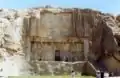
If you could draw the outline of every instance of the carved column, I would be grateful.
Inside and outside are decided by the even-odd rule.
[[[84,40],[84,60],[88,60],[88,56],[89,48],[89,41],[86,37]]]
[[[31,55],[31,42],[29,38],[25,39],[27,40],[26,44],[27,43],[26,56],[27,61],[30,61]]]
[[[31,22],[30,21],[30,17],[25,17],[23,23],[24,21],[23,26],[23,30],[22,28],[23,32],[23,42],[25,43],[23,43],[25,55],[26,60],[29,61],[30,61],[30,57],[31,53],[30,55],[31,51],[31,46],[30,35],[29,37],[30,33],[30,26]]]

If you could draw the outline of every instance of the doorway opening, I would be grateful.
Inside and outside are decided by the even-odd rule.
[[[61,61],[60,52],[60,50],[55,50],[55,61]]]

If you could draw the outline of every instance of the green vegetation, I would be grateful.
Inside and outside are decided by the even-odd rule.
[[[68,75],[64,76],[11,76],[7,78],[71,78],[71,76],[66,76]],[[88,76],[77,76],[74,78],[94,78],[96,77]]]

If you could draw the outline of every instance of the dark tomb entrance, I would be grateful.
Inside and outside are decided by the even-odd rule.
[[[55,50],[55,61],[61,61],[60,52],[60,50]]]

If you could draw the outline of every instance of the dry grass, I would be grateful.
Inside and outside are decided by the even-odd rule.
[[[7,77],[10,78],[71,78],[71,76],[9,76],[11,77]],[[88,76],[77,76],[74,78],[94,78],[96,77]]]

